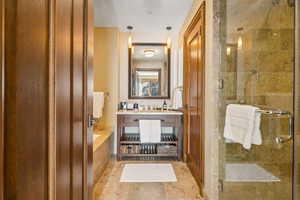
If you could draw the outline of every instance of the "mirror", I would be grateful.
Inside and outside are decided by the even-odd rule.
[[[154,43],[150,44],[140,43],[134,43],[130,49],[129,47],[129,99],[170,99],[170,50],[167,46],[167,44],[162,44]]]

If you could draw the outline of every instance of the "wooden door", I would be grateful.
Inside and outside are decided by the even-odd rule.
[[[187,163],[200,188],[202,188],[204,183],[204,110],[205,80],[205,63],[204,59],[205,41],[204,37],[205,31],[204,19],[205,13],[205,6],[203,4],[188,29],[185,36],[185,84],[185,93],[186,115],[185,119],[186,131],[186,153]]]
[[[4,184],[3,191],[0,179],[0,199],[11,200],[25,199],[88,200],[92,200],[92,136],[91,127],[88,127],[88,115],[92,113],[91,93],[92,89],[92,51],[93,47],[92,38],[92,0],[66,0],[62,1],[48,0],[29,1],[25,0],[0,0],[6,14],[1,16],[1,22],[5,22],[5,26],[1,30],[1,47],[1,55],[5,54],[1,59],[1,72],[6,71],[1,80],[1,117],[0,134],[0,146],[5,148],[4,154],[0,155],[0,171],[2,155],[4,155]],[[4,143],[1,142],[4,137]]]

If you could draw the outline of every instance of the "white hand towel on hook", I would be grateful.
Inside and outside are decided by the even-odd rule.
[[[182,108],[183,102],[182,104],[183,94],[182,87],[179,87],[175,89],[174,92],[173,97],[172,101],[173,99],[172,105],[173,103],[173,108],[176,109]]]
[[[238,143],[242,144],[245,149],[250,149],[252,144],[260,145],[262,144],[262,140],[260,128],[261,117],[261,113],[257,112],[259,108],[253,106],[247,105],[231,104],[227,106],[225,124],[224,133],[224,137]]]
[[[93,95],[93,117],[96,118],[101,118],[103,114],[104,102],[105,96],[104,92],[94,92]]]

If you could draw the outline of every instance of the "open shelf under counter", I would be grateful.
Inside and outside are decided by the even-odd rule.
[[[117,160],[127,160],[131,158],[134,160],[139,157],[143,157],[157,160],[165,158],[175,159],[181,161],[183,152],[183,113],[178,111],[141,111],[143,112],[135,111],[117,111],[118,127],[118,141]],[[167,134],[162,133],[162,138],[161,142],[153,144],[145,144],[140,142],[139,137],[139,133],[135,133],[134,140],[128,139],[129,134],[125,132],[126,127],[139,127],[139,120],[161,120],[161,126],[164,127],[171,128],[172,132]],[[165,148],[172,147],[171,151],[151,153],[152,154],[143,153],[139,153],[141,148],[142,150],[146,146],[153,145],[160,148]],[[127,149],[128,147],[128,153],[123,151]],[[150,150],[154,150],[152,146]],[[163,138],[167,136],[167,139]]]
[[[120,141],[121,144],[143,144],[139,141]],[[158,143],[155,144],[172,144],[176,145],[179,143],[176,141],[162,141]]]

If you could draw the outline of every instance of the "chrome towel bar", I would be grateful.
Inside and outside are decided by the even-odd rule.
[[[285,116],[287,116],[289,119],[289,127],[288,132],[289,130],[288,136],[284,137],[282,137],[280,136],[275,138],[276,143],[281,144],[285,143],[293,139],[294,137],[294,121],[292,113],[288,112],[289,111],[277,110],[267,110],[262,109],[255,111],[262,114],[270,115]]]

